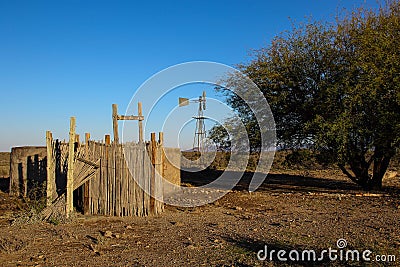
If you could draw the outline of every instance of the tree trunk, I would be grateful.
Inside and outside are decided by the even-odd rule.
[[[378,190],[382,189],[382,181],[385,173],[389,165],[390,161],[390,157],[384,156],[380,157],[376,157],[374,160],[373,175],[371,179],[370,184],[371,189],[376,189]]]
[[[342,170],[350,179],[358,184],[366,190],[382,190],[382,181],[385,173],[389,165],[391,157],[390,153],[384,154],[381,150],[376,149],[373,156],[373,161],[368,161],[357,159],[353,159],[349,164],[354,176],[347,172],[344,167],[341,167]],[[373,162],[373,173],[371,176],[368,171],[372,162]]]
[[[373,156],[373,160],[367,162],[364,158],[354,158],[349,162],[350,168],[354,174],[354,176],[348,172],[343,165],[339,166],[343,172],[345,174],[354,182],[361,186],[366,190],[382,190],[382,181],[385,173],[389,165],[391,157],[390,155],[382,153],[382,151],[376,149]],[[373,161],[373,173],[371,176],[368,171]]]

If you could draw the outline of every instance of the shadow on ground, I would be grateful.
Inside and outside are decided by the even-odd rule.
[[[306,193],[310,192],[319,193],[359,193],[365,192],[360,186],[350,181],[321,177],[315,177],[298,175],[280,174],[268,174],[262,185],[256,191],[283,192],[302,192]],[[224,171],[206,169],[198,172],[193,172],[181,171],[181,179],[182,183],[190,184],[197,187],[208,184],[220,177]],[[239,182],[234,188],[234,190],[247,191],[251,180],[253,176],[254,172],[245,172]],[[398,195],[400,194],[400,188],[389,186],[383,188],[382,192]],[[234,173],[235,172],[231,172],[233,177]]]

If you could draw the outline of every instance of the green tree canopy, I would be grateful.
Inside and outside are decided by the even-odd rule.
[[[352,13],[334,25],[320,22],[312,22],[295,26],[292,30],[275,37],[270,45],[257,51],[252,61],[247,64],[240,65],[240,69],[250,77],[259,87],[268,101],[275,118],[279,146],[291,148],[312,147],[325,154],[325,158],[336,162],[345,174],[355,182],[367,189],[381,188],[383,176],[400,143],[400,1],[394,1],[375,12],[363,9]],[[237,112],[242,114],[249,131],[254,133],[257,124],[246,104],[235,94],[225,90],[228,102]],[[256,147],[257,142],[251,144]]]

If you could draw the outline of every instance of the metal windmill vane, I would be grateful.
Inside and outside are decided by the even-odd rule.
[[[202,94],[198,99],[194,100],[190,100],[186,98],[179,97],[179,107],[187,106],[190,102],[193,103],[199,103],[197,116],[193,116],[194,119],[196,119],[196,127],[194,137],[193,147],[193,151],[198,152],[204,152],[204,142],[206,137],[206,133],[204,120],[207,119],[204,115],[204,110],[206,110],[206,93],[204,90]]]

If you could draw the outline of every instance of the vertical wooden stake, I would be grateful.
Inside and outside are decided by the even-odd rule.
[[[139,136],[139,143],[142,143],[143,141],[143,123],[141,119],[138,120]],[[142,111],[142,103],[140,102],[138,102],[138,116],[143,116]]]
[[[110,212],[113,212],[113,186],[112,188],[113,183],[112,183],[114,175],[111,174],[114,173],[114,169],[111,165],[111,159],[114,157],[109,158],[110,152],[110,150],[113,151],[111,146],[109,145],[111,144],[110,135],[105,135],[105,148],[103,152],[105,155],[105,161],[102,165],[102,169],[104,165],[104,170],[101,182],[102,198],[102,202],[104,214],[109,215],[114,215]]]
[[[50,206],[52,202],[53,198],[54,191],[54,187],[53,185],[55,181],[55,170],[54,157],[53,148],[54,150],[53,143],[52,134],[50,131],[46,131],[46,138],[47,158],[47,172],[46,193],[47,202],[46,200],[46,206]]]
[[[154,199],[155,193],[155,184],[156,178],[155,180],[156,170],[156,151],[157,147],[156,146],[156,142],[155,133],[151,133],[151,138],[150,143],[151,149],[151,153],[152,169],[150,177],[150,213],[154,214],[155,208],[155,197]]]
[[[163,132],[159,132],[159,144],[161,144],[162,146],[164,138]]]
[[[88,181],[86,182],[85,182],[83,190],[84,190],[83,197],[83,211],[85,215],[89,214],[90,205],[89,198],[89,181]],[[91,159],[89,156],[89,145],[90,133],[85,133],[85,155],[86,159],[90,160]]]
[[[112,104],[112,113],[113,127],[114,143],[118,144],[119,143],[118,126],[118,105],[116,104]]]
[[[67,218],[69,217],[73,210],[73,189],[74,169],[75,137],[75,133],[76,121],[75,117],[71,117],[70,120],[69,144],[68,165],[67,179],[66,198],[66,214]]]
[[[155,187],[156,185],[155,192],[157,201],[156,202],[156,212],[157,214],[161,212],[164,209],[163,204],[163,188],[164,166],[164,152],[163,145],[164,137],[163,132],[159,132],[159,138],[157,146],[156,157],[156,178]]]
[[[90,159],[89,154],[89,147],[90,133],[85,133],[85,154],[87,159]]]
[[[164,156],[164,137],[163,132],[159,132],[159,141],[161,153],[159,153],[160,157],[160,162],[161,166],[160,168],[160,172],[159,172],[162,177],[164,177],[164,160],[165,162],[164,158],[165,154]]]
[[[110,135],[105,135],[105,143],[106,145],[110,145],[111,143],[110,139]],[[106,153],[107,156],[106,157],[108,158],[108,153]],[[107,147],[106,148],[107,150]]]

